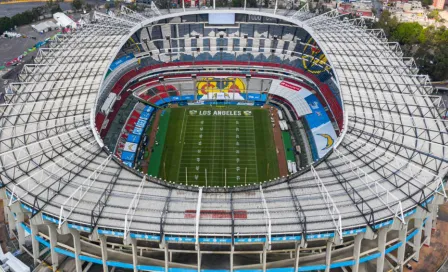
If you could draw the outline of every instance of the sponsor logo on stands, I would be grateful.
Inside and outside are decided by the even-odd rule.
[[[327,144],[326,144],[325,148],[321,149],[324,150],[329,149],[332,145],[333,147],[334,142],[333,138],[330,135],[326,134],[316,134],[323,137],[327,140]]]
[[[299,87],[284,81],[283,80],[280,84],[281,86],[294,90],[298,91],[301,90],[301,87]]]
[[[317,101],[312,102],[314,103],[309,103],[310,108],[315,110],[319,109],[319,105],[318,105]]]

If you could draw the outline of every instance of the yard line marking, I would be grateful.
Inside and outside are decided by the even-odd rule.
[[[224,120],[222,128],[223,127],[224,129],[222,131],[222,144],[221,149],[220,151],[224,150],[225,146],[226,139],[225,137],[225,133],[227,129],[226,124],[226,116],[224,116]],[[225,169],[224,162],[224,160],[222,160],[221,166],[221,170],[224,169]],[[224,170],[224,179],[228,178],[226,176],[226,170]],[[226,183],[226,180],[225,181]]]
[[[215,118],[213,118],[212,120],[214,129],[213,134],[213,148],[212,146],[213,154],[213,158],[215,155],[215,147],[216,139],[215,135],[216,131],[216,123],[213,121],[217,119]],[[214,170],[214,159],[212,159],[212,173]],[[213,186],[213,184],[214,180],[212,177],[211,182]],[[212,176],[213,178],[213,175]]]
[[[255,133],[255,128],[253,115],[251,116],[252,118],[252,125],[254,133]],[[257,166],[257,172],[256,170],[257,176],[257,181],[259,180],[258,169],[258,163],[256,164]],[[256,153],[257,153],[256,150],[257,151],[255,147],[255,159],[256,159],[257,161],[258,157]],[[254,141],[256,140],[254,139],[253,139]]]

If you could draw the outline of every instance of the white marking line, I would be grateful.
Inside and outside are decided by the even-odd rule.
[[[216,118],[213,118],[212,120],[214,128],[213,135],[213,148],[212,146],[213,154],[213,158],[215,155],[215,145],[216,139],[215,135],[216,131],[216,121],[215,123]],[[212,159],[212,167],[211,171],[213,174],[214,168],[214,159]],[[213,186],[213,183],[214,179],[211,179],[211,182]]]
[[[247,146],[251,147],[249,146],[254,146],[254,145],[250,143],[254,142],[250,140],[242,140],[237,142],[242,143],[248,143],[251,145],[247,145]],[[191,145],[196,144],[197,146],[198,142],[196,141],[194,141],[188,142],[186,140],[185,145]],[[201,145],[202,147],[213,146],[213,144],[209,143],[204,143],[204,141]],[[236,143],[237,141],[233,142],[228,142],[231,143]],[[231,148],[233,147],[229,147],[227,148]]]
[[[182,145],[180,156],[181,160],[182,158],[183,151],[184,147],[184,144],[182,134],[183,124],[182,122],[182,127],[180,136],[180,140]],[[179,176],[180,172],[181,163],[179,163],[179,166],[177,179],[179,180]],[[184,118],[185,118],[186,113],[186,109],[184,109]],[[187,124],[188,122],[188,116],[187,118]],[[183,123],[184,121],[184,120],[183,118]]]
[[[255,128],[253,115],[252,114],[252,119],[253,131],[255,134]],[[257,180],[259,180],[258,169],[258,165],[256,162],[257,170],[256,169],[257,176]],[[258,156],[257,158],[256,149],[255,147],[255,160],[257,160]],[[255,139],[253,139],[254,141],[255,142]],[[253,144],[255,145],[255,143]]]
[[[179,141],[183,140],[182,139],[182,136],[184,124],[186,114],[186,110],[184,110],[184,114],[181,128],[181,131],[179,137],[180,135]]]
[[[222,146],[221,150],[224,150],[225,146],[226,139],[225,137],[226,129],[223,129],[222,134]],[[226,181],[227,177],[225,172],[227,171],[225,168],[223,175],[224,173],[224,178],[225,186],[227,183],[227,179]],[[225,128],[226,128],[226,116],[224,116],[224,122],[222,127]],[[222,160],[221,167],[222,165],[221,169],[225,167],[224,164],[224,160]]]

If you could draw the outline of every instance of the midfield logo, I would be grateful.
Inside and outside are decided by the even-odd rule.
[[[233,111],[213,110],[199,110],[201,111],[193,110],[189,110],[189,115],[194,116],[198,115],[201,116],[243,116],[241,115],[247,116],[251,116],[252,114],[252,112],[247,110],[242,112],[243,111]]]

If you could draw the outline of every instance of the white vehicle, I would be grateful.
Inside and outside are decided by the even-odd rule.
[[[4,37],[11,37],[18,38],[22,36],[22,35],[16,32],[5,31],[3,34]]]

